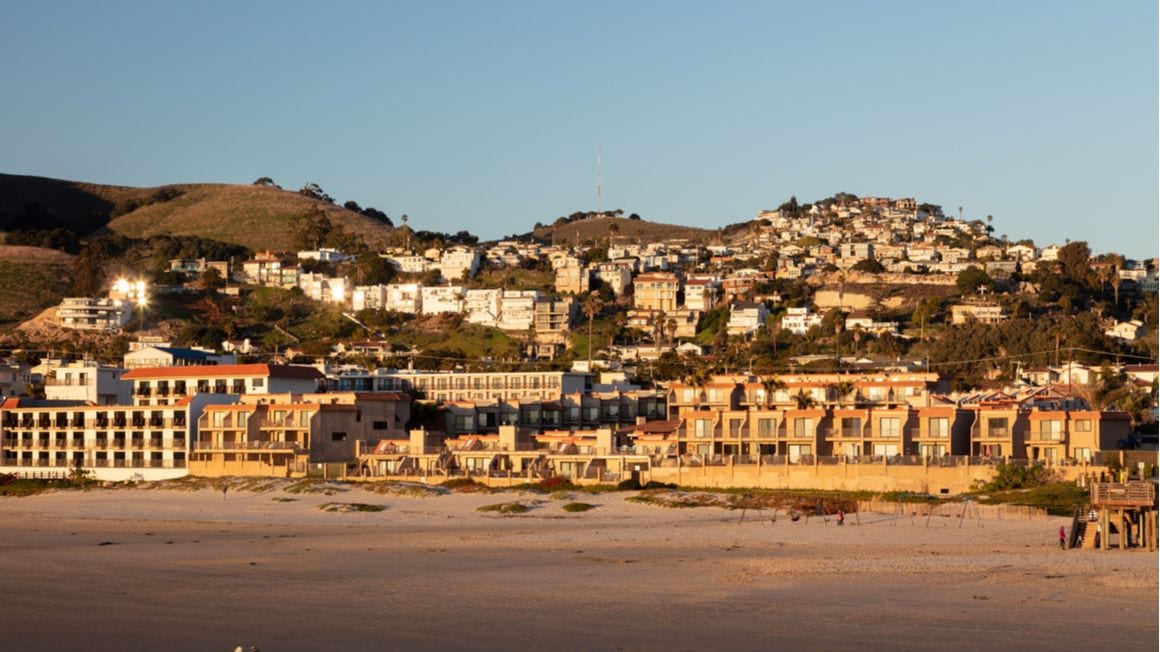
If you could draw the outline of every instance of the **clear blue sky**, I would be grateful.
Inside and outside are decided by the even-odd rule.
[[[1158,255],[1158,21],[1156,0],[971,2],[436,2],[432,3],[148,2],[11,2],[0,4],[0,171],[142,187],[177,182],[248,183],[264,175],[293,190],[313,180],[340,202],[353,199],[397,217],[407,212],[416,228],[503,236],[595,205],[596,147],[603,153],[603,205],[659,221],[710,227],[747,220],[793,196],[805,202],[843,191],[864,195],[913,196],[973,219],[993,215],[996,233],[1039,243],[1087,240],[1095,252]]]

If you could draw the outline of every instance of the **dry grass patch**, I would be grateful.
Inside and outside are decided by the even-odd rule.
[[[361,503],[325,503],[317,507],[321,510],[327,512],[348,513],[377,512],[381,512],[386,510],[386,506],[373,504]]]
[[[476,509],[482,513],[493,513],[505,516],[523,514],[528,512],[531,508],[529,505],[521,502],[510,502],[482,506]]]
[[[368,492],[379,494],[384,494],[407,497],[424,497],[446,495],[450,490],[440,486],[433,486],[417,483],[391,481],[367,483],[360,486]]]

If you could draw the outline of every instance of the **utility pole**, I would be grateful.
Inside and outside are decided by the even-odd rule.
[[[596,184],[597,206],[597,214],[598,216],[602,215],[602,199],[601,176],[601,149],[598,143],[596,158]]]

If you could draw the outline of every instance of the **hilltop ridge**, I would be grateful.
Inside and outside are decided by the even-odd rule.
[[[81,237],[106,231],[134,237],[147,237],[155,235],[193,236],[244,246],[254,250],[292,248],[292,222],[319,209],[333,222],[364,239],[371,246],[382,245],[393,230],[390,226],[359,213],[320,199],[270,185],[208,184],[172,184],[147,188],[96,184],[42,177],[0,174],[0,231],[65,229]]]

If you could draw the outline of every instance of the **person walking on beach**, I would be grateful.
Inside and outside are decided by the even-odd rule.
[[[1066,540],[1065,529],[1062,525],[1059,527],[1058,536],[1059,543],[1061,550],[1066,548]]]
[[[222,500],[225,501],[228,491],[229,485],[227,484],[223,486],[222,491]]]
[[[841,527],[844,523],[844,511],[840,508],[837,513],[837,525]]]

